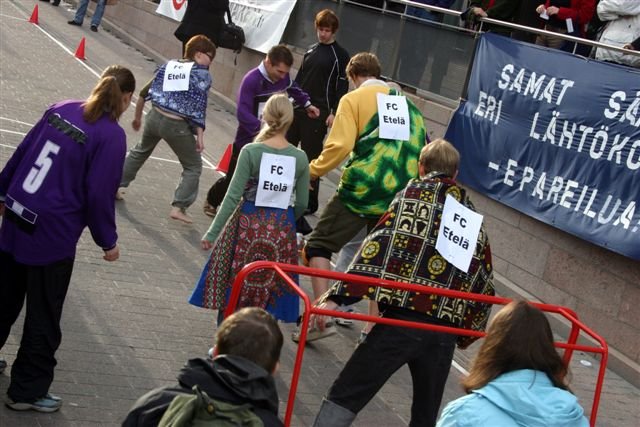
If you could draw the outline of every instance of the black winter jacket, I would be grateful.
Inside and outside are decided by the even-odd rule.
[[[189,0],[187,3],[187,8],[180,24],[174,34],[181,42],[186,43],[189,39],[195,35],[202,34],[206,36],[218,47],[223,26],[225,22],[224,17],[226,11],[229,6],[229,0]]]
[[[236,404],[252,403],[255,414],[263,421],[265,427],[282,427],[283,423],[279,419],[277,415],[279,402],[273,377],[266,371],[252,362],[240,357],[228,355],[219,355],[214,360],[200,359],[190,359],[182,369],[178,377],[178,385],[159,388],[151,391],[138,399],[123,422],[122,427],[145,427],[157,426],[174,397],[181,394],[191,394],[193,385],[197,385],[213,399]]]

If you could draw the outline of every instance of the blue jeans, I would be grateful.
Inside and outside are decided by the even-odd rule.
[[[91,22],[91,26],[99,26],[106,7],[106,0],[98,0]],[[77,11],[74,18],[74,21],[80,24],[82,24],[87,11],[89,0],[80,0]]]

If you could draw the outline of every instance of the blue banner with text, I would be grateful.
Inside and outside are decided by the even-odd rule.
[[[591,242],[640,261],[640,110],[640,70],[597,61],[487,33],[479,40],[466,98],[456,111],[444,136],[461,151],[460,181],[482,193],[539,220]]]

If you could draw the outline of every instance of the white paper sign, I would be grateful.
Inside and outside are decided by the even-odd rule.
[[[167,63],[165,70],[163,84],[163,92],[182,91],[187,91],[189,88],[189,84],[190,72],[195,62],[183,62],[172,60]]]
[[[263,153],[260,165],[259,179],[255,204],[257,206],[270,207],[284,209],[288,209],[295,180],[295,174],[296,160],[294,157],[267,153]]]
[[[571,18],[567,18],[566,21],[567,31],[569,34],[574,32],[574,30],[573,23]]]
[[[378,92],[377,99],[379,126],[379,138],[407,141],[410,137],[410,122],[407,102],[405,96],[393,95],[386,95]]]
[[[262,120],[264,109],[266,104],[266,100],[265,102],[259,102],[258,105],[257,118],[260,120]]]
[[[444,206],[436,247],[439,253],[449,262],[462,271],[467,272],[475,249],[483,218],[483,216],[464,206],[451,196],[447,195]]]
[[[544,19],[545,20],[549,20],[549,16],[546,11],[547,10],[542,10],[544,11],[539,14],[540,18]]]

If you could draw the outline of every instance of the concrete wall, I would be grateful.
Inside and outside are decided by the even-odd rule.
[[[640,263],[586,242],[564,232],[533,219],[475,192],[472,199],[484,215],[491,239],[496,275],[504,294],[510,294],[513,289],[524,290],[533,297],[545,302],[567,306],[575,310],[586,324],[606,339],[610,346],[614,348],[612,364],[638,385],[640,381],[640,308]],[[104,26],[110,28],[126,41],[158,60],[180,56],[181,44],[172,34],[178,23],[155,13],[156,5],[146,0],[121,0],[116,7],[107,7]],[[235,54],[223,49],[218,51],[212,70],[214,77],[214,87],[227,102],[234,99],[242,77],[248,69],[255,67],[264,55],[245,49],[234,64]],[[452,113],[452,108],[415,96],[411,96],[426,116],[430,137],[442,136]],[[297,67],[304,49],[295,48]]]

